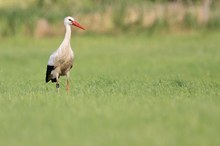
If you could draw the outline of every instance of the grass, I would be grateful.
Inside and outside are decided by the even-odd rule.
[[[205,146],[210,145],[215,146],[219,145],[220,124],[220,75],[219,58],[220,32],[210,32],[187,35],[159,35],[147,36],[142,34],[138,35],[105,36],[92,35],[72,36],[72,43],[76,57],[74,66],[71,75],[71,90],[70,94],[65,94],[65,78],[61,78],[61,94],[56,94],[54,84],[48,84],[44,83],[46,64],[49,56],[60,44],[62,38],[49,38],[40,40],[27,38],[0,39],[1,48],[0,62],[0,145],[7,146],[30,146],[45,145],[50,146],[66,145],[89,146],[117,146],[122,145],[131,146],[142,145],[183,146]]]

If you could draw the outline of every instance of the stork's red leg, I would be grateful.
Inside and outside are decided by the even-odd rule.
[[[68,93],[70,88],[69,81],[69,80],[67,80],[66,89],[66,90]]]
[[[70,84],[69,81],[70,83],[69,79],[70,81],[69,75],[69,71],[66,76],[67,76],[66,91],[69,92],[70,86]]]
[[[59,76],[59,74],[56,74],[56,87],[58,94],[59,92],[59,86],[60,88],[58,80]]]

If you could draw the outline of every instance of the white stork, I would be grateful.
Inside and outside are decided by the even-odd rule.
[[[51,80],[52,82],[56,82],[56,87],[58,92],[59,90],[59,82],[58,80],[60,76],[65,76],[67,77],[66,90],[69,91],[69,81],[70,69],[72,68],[74,57],[74,53],[70,45],[71,33],[71,25],[73,25],[82,29],[85,30],[85,28],[80,25],[73,17],[72,17],[69,16],[64,19],[64,23],[66,30],[65,36],[63,41],[57,50],[53,53],[51,55],[48,62],[47,67],[46,76],[46,80],[45,78],[46,83],[50,81]]]

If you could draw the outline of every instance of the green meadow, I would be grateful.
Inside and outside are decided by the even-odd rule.
[[[56,93],[55,84],[45,82],[46,65],[50,54],[57,49],[63,38],[55,38],[35,39],[24,37],[2,38],[0,42],[0,146],[37,146],[41,145],[50,146],[70,145],[75,146],[196,146],[218,146],[220,142],[219,136],[220,132],[220,31],[186,34],[157,34],[152,35],[140,34],[100,35],[85,34],[81,35],[73,33],[71,43],[75,53],[74,65],[71,74],[70,92],[66,93],[65,89],[66,77],[60,77],[60,94]]]

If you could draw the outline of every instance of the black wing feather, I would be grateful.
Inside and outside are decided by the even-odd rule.
[[[56,78],[53,79],[51,75],[51,72],[56,68],[53,66],[47,65],[46,78],[45,79],[46,83],[50,81],[51,79],[52,82],[56,82]]]

